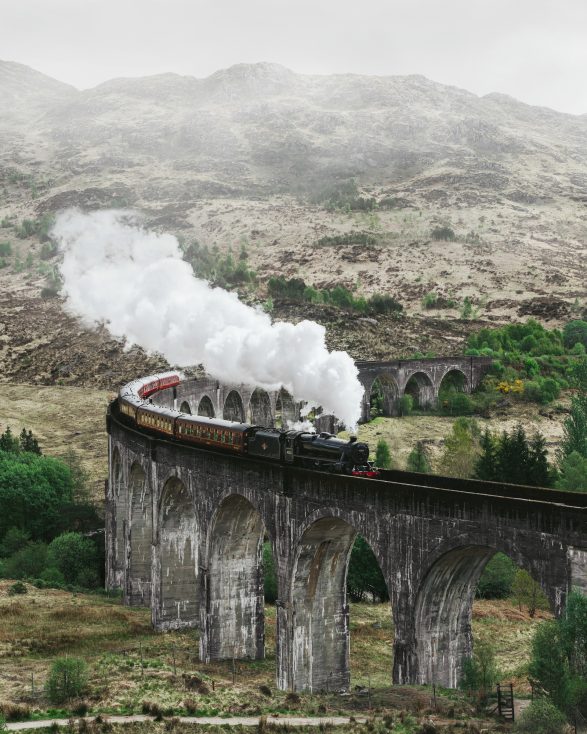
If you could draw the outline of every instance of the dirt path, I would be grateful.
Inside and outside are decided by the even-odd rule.
[[[268,715],[266,718],[268,723],[291,726],[311,726],[316,727],[322,724],[335,726],[348,725],[352,720],[348,717],[297,717]],[[204,725],[257,726],[261,717],[234,717],[226,718],[218,716],[206,717],[184,717],[178,717],[179,722]],[[23,731],[41,728],[48,728],[54,725],[66,727],[70,720],[64,719],[50,719],[35,721],[8,723],[5,728],[9,731]],[[154,717],[142,715],[118,716],[114,715],[102,717],[112,723],[119,724],[137,722],[153,721]],[[365,723],[366,717],[355,717],[354,722]],[[87,721],[92,721],[96,717],[86,717]]]

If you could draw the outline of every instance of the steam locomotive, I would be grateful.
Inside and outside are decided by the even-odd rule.
[[[352,438],[347,442],[327,433],[316,434],[304,431],[282,430],[181,413],[175,410],[155,405],[148,398],[158,391],[178,386],[181,377],[173,371],[136,380],[122,387],[114,406],[123,419],[145,430],[183,442],[308,468],[366,477],[378,477],[378,471],[369,460],[369,446]]]

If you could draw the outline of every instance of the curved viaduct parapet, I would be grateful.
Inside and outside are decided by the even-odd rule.
[[[367,539],[379,563],[390,593],[395,629],[393,679],[397,683],[430,682],[431,654],[440,662],[435,682],[450,686],[458,679],[462,656],[471,653],[470,617],[471,591],[478,573],[492,553],[504,549],[546,587],[556,613],[560,613],[572,584],[587,589],[587,499],[553,491],[511,487],[512,497],[505,497],[504,486],[393,473],[394,481],[378,481],[314,472],[192,447],[146,435],[124,424],[114,414],[109,421],[110,474],[107,507],[107,576],[110,587],[124,587],[127,604],[150,604],[155,627],[192,626],[199,628],[201,653],[206,660],[234,654],[260,658],[264,649],[261,542],[264,534],[272,540],[277,577],[276,632],[277,682],[281,689],[315,690],[349,682],[348,615],[345,580],[350,545],[356,532]],[[430,487],[414,483],[430,480]]]

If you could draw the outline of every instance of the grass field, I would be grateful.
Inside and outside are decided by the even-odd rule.
[[[109,399],[115,395],[106,391],[67,386],[43,386],[0,383],[0,433],[8,426],[16,436],[24,428],[32,430],[39,441],[43,453],[51,456],[62,457],[72,448],[79,458],[83,467],[90,476],[92,495],[98,503],[104,502],[104,480],[108,474],[107,461],[106,410]]]
[[[79,656],[89,664],[90,678],[86,700],[93,712],[120,713],[140,713],[146,704],[153,704],[170,713],[194,710],[201,715],[255,715],[275,712],[322,713],[346,713],[403,709],[421,713],[430,707],[431,691],[423,687],[398,687],[389,685],[392,657],[393,629],[389,605],[351,604],[351,655],[352,695],[344,697],[334,694],[293,696],[275,689],[275,609],[271,605],[266,608],[266,659],[259,661],[237,661],[234,683],[232,661],[203,664],[198,661],[197,631],[179,631],[160,634],[151,630],[149,610],[123,607],[118,599],[53,590],[39,590],[29,585],[27,594],[12,596],[8,594],[10,581],[0,581],[0,703],[21,706],[21,715],[46,713],[50,706],[44,695],[43,687],[52,661],[61,656]],[[532,620],[506,601],[476,602],[474,616],[475,639],[486,637],[495,642],[501,667],[508,681],[512,675],[520,691],[524,693],[523,669],[527,659],[529,638],[539,619]],[[471,707],[457,692],[448,692],[441,699],[441,709],[455,708],[465,714]],[[370,685],[371,697],[356,692],[354,687]]]

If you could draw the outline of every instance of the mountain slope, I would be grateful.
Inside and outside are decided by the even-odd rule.
[[[58,300],[40,298],[45,275],[57,260],[43,254],[38,234],[22,232],[23,220],[38,220],[71,205],[83,208],[132,207],[143,213],[147,225],[223,252],[245,246],[259,281],[246,297],[258,301],[267,298],[266,282],[273,275],[301,278],[319,289],[341,284],[362,294],[390,293],[404,305],[407,316],[400,323],[386,317],[361,323],[355,316],[309,305],[279,304],[274,315],[294,319],[306,316],[325,322],[331,346],[350,349],[353,356],[383,358],[430,350],[447,353],[459,351],[466,333],[477,326],[536,316],[558,325],[587,309],[585,262],[587,252],[587,118],[526,105],[499,93],[483,97],[418,76],[388,77],[300,75],[274,63],[241,64],[200,79],[172,74],[111,81],[81,92],[20,65],[0,61],[0,99],[11,101],[0,111],[0,242],[7,241],[14,252],[0,269],[4,313],[15,319],[29,307],[31,339],[23,345],[18,326],[3,329],[0,365],[11,379],[88,382],[93,350],[102,355],[115,346],[74,334],[74,322],[63,321]],[[362,196],[375,198],[381,206],[372,212],[324,206],[330,191],[354,178]],[[108,359],[100,359],[99,384],[106,385],[144,362],[114,358],[116,377],[109,374]],[[426,309],[421,300],[432,292],[445,307]],[[455,234],[452,241],[437,240],[432,232],[446,226]],[[473,304],[473,321],[459,318],[465,297]]]

